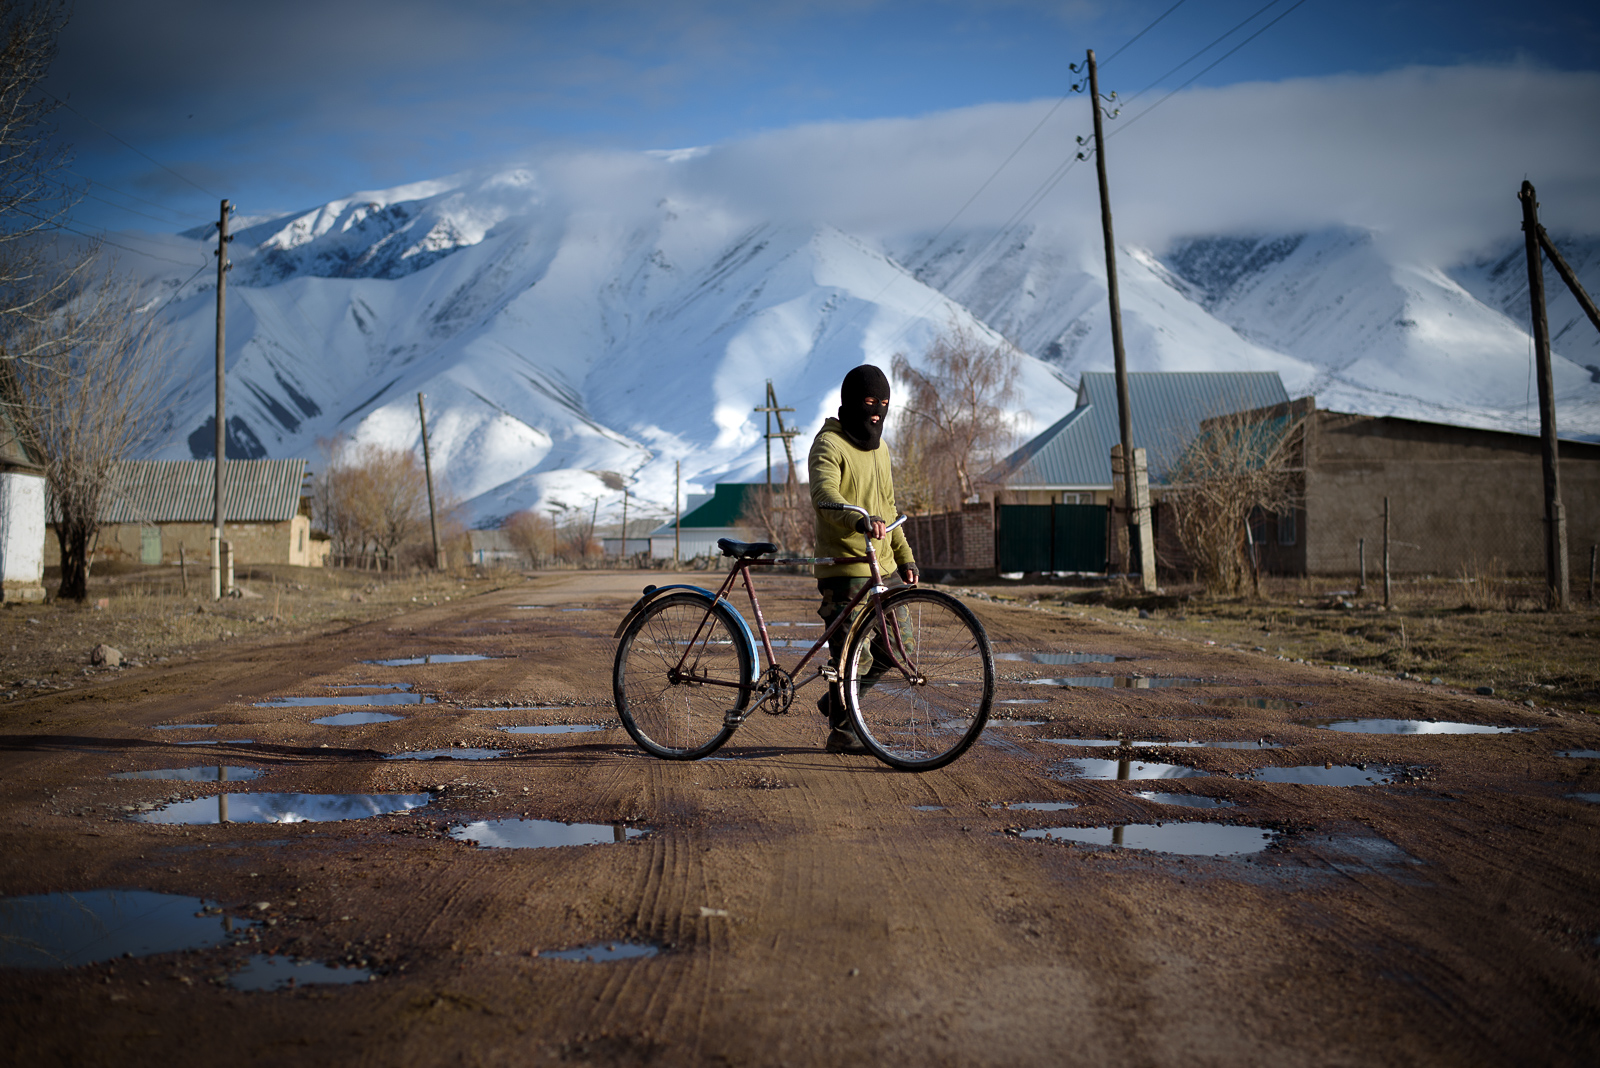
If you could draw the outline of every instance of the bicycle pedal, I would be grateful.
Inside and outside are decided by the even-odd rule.
[[[740,726],[744,721],[745,717],[745,713],[737,708],[731,708],[725,711],[724,718],[724,723],[725,727],[732,728]]]

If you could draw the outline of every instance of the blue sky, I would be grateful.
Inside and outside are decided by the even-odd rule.
[[[1152,103],[1278,17],[1278,21],[1193,83],[1193,90],[1296,79],[1379,75],[1415,65],[1591,73],[1600,70],[1600,17],[1592,3],[1329,0],[1186,0],[1113,60],[1109,58],[1172,6],[1174,0],[1019,2],[655,2],[521,3],[498,0],[78,0],[47,88],[71,104],[58,115],[63,136],[76,147],[75,174],[93,183],[74,220],[83,229],[175,231],[214,218],[220,195],[251,215],[305,207],[345,194],[563,150],[655,149],[733,143],[805,125],[916,117],[987,104],[1045,100],[1063,95],[1074,78],[1067,66],[1093,46],[1105,62],[1101,88]],[[1578,108],[1574,141],[1600,141],[1600,118]],[[1167,72],[1240,23],[1243,27],[1176,73]]]

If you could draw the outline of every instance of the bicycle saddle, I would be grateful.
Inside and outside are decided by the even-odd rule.
[[[778,548],[776,544],[762,542],[754,543],[747,543],[721,537],[717,542],[719,548],[725,556],[740,558],[749,558],[758,557],[776,552]]]

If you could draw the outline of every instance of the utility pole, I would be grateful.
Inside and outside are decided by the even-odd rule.
[[[1569,585],[1566,518],[1560,492],[1559,459],[1549,336],[1543,276],[1536,194],[1531,182],[1524,180],[1518,195],[1522,205],[1529,284],[1529,293],[1541,422],[1541,444],[1545,507],[1547,580],[1551,606],[1559,610],[1568,607]]]
[[[1129,548],[1129,569],[1140,572],[1141,586],[1147,592],[1154,592],[1153,543],[1146,546],[1145,509],[1140,509],[1131,416],[1131,402],[1122,329],[1112,214],[1110,205],[1101,101],[1099,92],[1095,54],[1092,49],[1087,51],[1087,65],[1092,105],[1094,144],[1105,254],[1108,297],[1122,454],[1125,460],[1123,485]]]
[[[431,475],[431,459],[426,422],[423,393],[419,392],[417,396],[419,411],[419,419],[424,457],[425,475],[429,503],[430,523],[435,564],[437,570],[444,570],[446,563],[440,542],[437,525],[434,487]]]
[[[765,406],[758,406],[754,411],[766,413],[766,475],[768,499],[770,501],[772,489],[772,439],[777,438],[782,439],[792,475],[793,461],[791,441],[799,432],[795,430],[789,430],[784,427],[782,413],[795,411],[790,407],[780,407],[777,401],[771,379],[766,381],[766,397]],[[773,416],[776,415],[779,429],[775,434],[772,429]]]
[[[225,453],[225,329],[226,275],[231,266],[227,254],[227,246],[231,239],[227,228],[232,205],[224,198],[220,207],[217,256],[217,300],[215,326],[215,416],[214,525],[211,541],[211,592],[214,600],[220,600],[224,593],[223,567],[224,504],[223,493]]]
[[[681,559],[681,460],[675,462],[675,493],[674,516],[674,567],[679,566]]]
[[[622,527],[619,554],[619,563],[627,558],[628,504],[628,489],[624,483],[623,492]]]

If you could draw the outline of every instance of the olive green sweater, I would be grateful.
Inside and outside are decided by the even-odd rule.
[[[863,507],[889,524],[898,516],[887,444],[870,451],[861,450],[850,442],[837,419],[829,417],[814,440],[808,458],[810,494],[814,505],[845,503]],[[858,514],[817,507],[816,513],[816,555],[822,557],[865,555],[867,536],[855,530]],[[901,528],[874,543],[881,572],[888,573],[901,565],[914,563],[913,553]],[[817,578],[870,575],[870,567],[864,562],[856,564],[818,564],[813,567]]]

